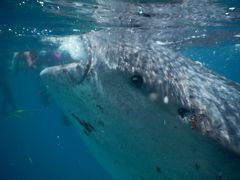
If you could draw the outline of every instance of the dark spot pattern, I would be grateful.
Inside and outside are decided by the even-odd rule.
[[[162,173],[162,171],[160,167],[158,166],[156,166],[156,169],[157,173]]]
[[[152,18],[152,15],[147,13],[142,13],[141,15],[144,17],[150,18],[151,16]]]
[[[200,165],[197,163],[195,163],[194,166],[196,170],[199,170],[200,169]]]
[[[103,127],[104,127],[104,122],[102,121],[98,121],[98,124]]]
[[[99,111],[104,112],[104,110],[102,106],[98,104],[96,106],[98,110],[101,110]]]
[[[217,178],[218,180],[222,180],[222,173],[220,171],[217,176]]]
[[[76,70],[81,71],[81,68],[79,64],[76,66]]]
[[[63,69],[62,71],[65,75],[69,82],[69,83],[73,85],[73,84],[77,84],[77,79],[72,76],[67,69]]]
[[[189,95],[189,98],[192,99],[195,97],[193,95]]]
[[[88,135],[93,131],[95,131],[95,128],[89,123],[80,119],[76,114],[72,113],[72,115],[79,123],[83,128],[84,126],[84,132],[87,136]]]

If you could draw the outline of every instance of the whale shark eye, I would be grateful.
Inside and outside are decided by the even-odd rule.
[[[134,85],[138,87],[142,85],[143,83],[143,79],[141,75],[137,74],[135,76],[134,74],[131,78],[131,81]]]
[[[189,115],[190,112],[191,111],[185,108],[181,107],[182,108],[178,108],[177,113],[178,111],[178,115],[182,118],[187,117],[185,116]]]

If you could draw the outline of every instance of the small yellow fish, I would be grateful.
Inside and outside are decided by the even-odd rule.
[[[37,110],[29,109],[17,109],[12,112],[10,114],[9,112],[8,119],[13,118],[22,119],[23,117],[23,113],[32,112],[36,111]]]

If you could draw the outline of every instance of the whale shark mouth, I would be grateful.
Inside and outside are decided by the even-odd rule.
[[[69,67],[69,65],[64,65],[57,66],[45,68],[45,69],[41,71],[40,76],[42,77],[49,76],[50,73],[53,76],[59,76],[59,75],[66,79],[67,81],[73,85],[78,85],[82,83],[86,79],[88,75],[91,70],[92,64],[92,60],[90,59],[86,62],[88,63],[84,65],[80,62],[78,63],[74,63],[70,64],[71,67],[75,67],[76,68],[67,68],[67,66]],[[61,71],[58,71],[59,70]]]
[[[79,81],[78,84],[80,84],[85,80],[89,73],[91,69],[92,64],[92,60],[90,59],[89,59],[85,69],[83,73],[82,77]],[[81,71],[80,68],[79,64],[78,66],[77,64],[76,68]]]

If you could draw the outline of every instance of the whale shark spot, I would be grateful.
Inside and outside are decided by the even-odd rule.
[[[197,163],[195,163],[194,166],[196,170],[199,170],[200,169],[200,165]]]
[[[158,166],[156,166],[156,169],[157,173],[162,173],[162,171],[160,167]]]
[[[96,107],[99,111],[104,112],[104,110],[102,106],[98,104],[97,103]]]
[[[98,121],[98,124],[103,127],[104,127],[104,122],[102,121]]]

